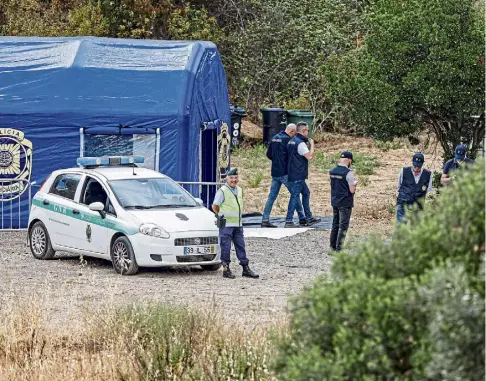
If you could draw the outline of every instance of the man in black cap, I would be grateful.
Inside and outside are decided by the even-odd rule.
[[[422,200],[428,192],[432,191],[432,176],[430,171],[423,168],[424,160],[424,155],[421,153],[415,153],[412,161],[413,167],[405,167],[401,169],[398,182],[397,215],[397,221],[401,222],[404,221],[405,215],[405,209],[415,204],[421,211],[423,208],[423,202]]]
[[[462,165],[465,164],[473,164],[476,162],[473,160],[468,158],[466,155],[467,148],[461,144],[456,146],[455,153],[455,158],[448,160],[445,164],[443,169],[443,173],[441,179],[441,184],[444,185],[448,184],[452,180],[451,173]]]
[[[219,226],[219,233],[221,252],[221,261],[223,265],[223,278],[235,279],[235,275],[231,272],[230,265],[230,259],[231,243],[233,242],[238,260],[243,269],[242,277],[257,278],[260,276],[252,271],[249,266],[249,261],[246,254],[244,235],[242,222],[243,200],[242,189],[237,185],[239,181],[237,168],[234,168],[227,172],[226,183],[216,193],[212,206],[213,211],[218,217],[218,221],[224,220],[223,226]]]
[[[354,177],[353,172],[350,168],[353,161],[353,157],[352,153],[348,151],[343,151],[337,166],[330,170],[331,190],[331,204],[333,208],[333,220],[330,241],[330,248],[335,251],[340,251],[342,247],[349,225],[352,209],[354,205],[354,196],[358,180]]]

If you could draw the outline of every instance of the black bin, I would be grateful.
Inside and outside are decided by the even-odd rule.
[[[272,107],[270,108],[261,108],[260,110],[263,116],[263,143],[266,145],[271,141],[272,137],[278,133],[286,128],[287,117],[285,109],[280,107]]]
[[[231,117],[231,148],[236,148],[240,146],[241,140],[241,136],[242,118],[247,116],[246,110],[238,106],[230,105]]]

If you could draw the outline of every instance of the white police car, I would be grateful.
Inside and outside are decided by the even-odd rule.
[[[38,259],[52,259],[56,251],[70,252],[100,258],[111,259],[115,271],[124,275],[134,275],[140,266],[146,267],[198,265],[207,270],[217,270],[220,266],[220,249],[214,213],[202,206],[202,200],[193,198],[185,189],[165,175],[149,169],[136,167],[136,163],[143,163],[143,157],[102,157],[98,158],[78,158],[78,164],[82,167],[55,171],[46,180],[33,198],[28,225],[29,246],[34,257]]]

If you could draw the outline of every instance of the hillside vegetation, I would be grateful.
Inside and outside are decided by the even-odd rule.
[[[83,35],[178,40],[212,40],[219,46],[225,64],[232,103],[246,107],[253,121],[259,120],[259,107],[273,104],[291,108],[311,108],[317,113],[317,128],[337,132],[352,132],[387,140],[399,136],[412,136],[426,127],[434,133],[446,157],[451,156],[452,148],[461,141],[471,145],[471,155],[475,155],[484,134],[484,2],[475,0],[455,1],[416,0],[404,2],[400,0],[362,0],[356,1],[310,0],[121,0],[3,0],[0,4],[0,35],[73,36]]]

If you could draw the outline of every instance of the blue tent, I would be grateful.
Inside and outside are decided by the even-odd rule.
[[[28,194],[39,188],[27,186],[31,182],[41,183],[53,170],[76,166],[76,157],[85,156],[142,154],[146,157],[146,166],[156,169],[178,181],[207,182],[219,181],[229,164],[230,110],[225,72],[216,46],[212,42],[186,41],[131,40],[86,37],[70,38],[0,37],[0,209],[0,228],[14,228],[26,225],[28,214]],[[201,196],[198,188],[192,192],[196,196]]]

